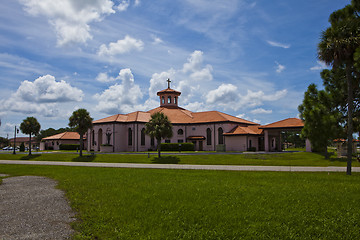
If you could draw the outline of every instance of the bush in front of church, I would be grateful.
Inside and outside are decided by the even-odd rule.
[[[161,151],[194,151],[194,144],[192,143],[161,143]]]

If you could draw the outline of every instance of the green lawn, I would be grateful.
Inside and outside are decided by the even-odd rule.
[[[10,154],[0,154],[0,160],[10,159],[14,159],[46,161],[89,161],[98,162],[121,163],[163,163],[186,164],[225,165],[253,165],[276,166],[346,166],[346,158],[337,158],[333,155],[328,161],[321,154],[302,152],[289,152],[291,153],[269,154],[213,154],[191,155],[163,155],[163,159],[157,159],[156,155],[151,155],[149,159],[147,154],[97,154],[93,156],[87,155],[81,159],[77,154],[61,153],[35,154],[30,158],[26,155],[22,154],[18,154],[14,155]],[[354,160],[352,166],[360,167],[360,163],[355,159]]]
[[[55,179],[59,182],[59,188],[64,190],[73,208],[77,213],[78,221],[72,225],[78,232],[74,239],[358,239],[360,226],[360,212],[358,208],[360,196],[360,174],[354,173],[351,177],[341,173],[292,173],[177,170],[127,169],[47,166],[0,165],[0,173],[15,175],[32,175],[45,176]]]

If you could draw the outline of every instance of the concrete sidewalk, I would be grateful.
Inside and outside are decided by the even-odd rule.
[[[63,166],[72,166],[95,167],[101,167],[124,168],[137,168],[160,169],[177,169],[200,170],[215,170],[238,171],[268,171],[291,172],[346,172],[346,167],[317,167],[295,166],[252,166],[244,165],[240,166],[230,165],[193,165],[171,164],[155,164],[121,163],[110,163],[88,162],[75,162],[39,161],[17,160],[0,160],[0,164],[11,164],[34,165],[40,165]],[[352,172],[360,172],[360,167],[352,167]]]

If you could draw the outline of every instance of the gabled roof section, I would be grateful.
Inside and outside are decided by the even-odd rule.
[[[150,114],[148,112],[144,112],[138,111],[137,112],[133,112],[128,114],[118,114],[105,118],[94,121],[93,120],[93,124],[105,123],[109,123],[120,122],[118,123],[125,122],[148,122],[150,118]]]
[[[80,138],[80,137],[79,133],[75,132],[64,132],[59,134],[58,134],[41,139],[44,140],[79,140]]]
[[[259,125],[250,125],[248,126],[237,126],[230,131],[231,132],[225,133],[223,134],[227,136],[240,135],[260,135],[264,132],[263,131],[262,129],[259,129]]]
[[[260,127],[260,128],[265,129],[270,129],[287,128],[302,128],[304,127],[304,123],[301,119],[295,118],[290,118],[286,119],[269,124],[261,126]]]

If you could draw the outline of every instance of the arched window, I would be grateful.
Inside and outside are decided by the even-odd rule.
[[[130,128],[128,128],[128,145],[131,146],[132,146],[132,129]]]
[[[171,96],[168,96],[168,104],[171,104]]]
[[[182,129],[178,129],[177,133],[179,134],[177,135],[183,135],[183,130]]]
[[[165,97],[163,95],[161,99],[162,99],[162,104],[166,103],[165,102]]]
[[[249,140],[249,148],[252,148],[252,140]]]
[[[223,130],[220,126],[220,128],[218,128],[218,144],[224,144],[223,134]]]
[[[141,145],[144,146],[145,144],[145,129],[144,127],[141,131]]]
[[[206,136],[207,140],[207,145],[211,145],[212,141],[211,136],[211,129],[209,128],[207,128],[206,132],[207,138]]]
[[[95,144],[95,132],[93,129],[91,134],[92,140],[92,146],[96,145]]]
[[[174,104],[177,104],[177,97],[175,95],[174,100]]]

